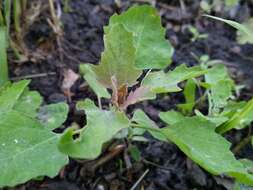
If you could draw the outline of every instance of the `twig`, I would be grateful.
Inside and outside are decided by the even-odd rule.
[[[51,75],[56,75],[56,72],[48,72],[50,73],[45,73],[35,74],[25,75],[27,76],[14,77],[10,78],[10,80],[15,81],[19,80],[28,79],[36,78],[45,77]]]
[[[147,169],[136,182],[131,188],[130,190],[135,190],[140,183],[148,173],[149,171],[149,169]]]
[[[89,170],[93,173],[95,172],[97,168],[104,164],[115,157],[116,156],[120,154],[125,148],[125,145],[121,144],[119,145],[118,145],[106,155],[102,157],[98,160],[97,160],[96,164],[93,165],[90,169],[92,170]]]
[[[167,170],[167,171],[171,171],[171,169],[157,164],[148,160],[144,159],[142,161],[146,164],[156,167],[160,169]]]

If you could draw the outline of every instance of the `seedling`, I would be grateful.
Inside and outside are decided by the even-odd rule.
[[[154,8],[148,6],[132,7],[126,12],[120,15],[113,15],[110,20],[109,25],[105,27],[105,48],[99,65],[93,65],[85,64],[81,66],[81,71],[86,81],[97,95],[99,102],[101,98],[111,98],[111,104],[106,106],[99,103],[99,108],[90,100],[81,101],[77,104],[78,109],[85,110],[87,117],[87,125],[79,131],[73,128],[67,129],[63,135],[59,143],[59,147],[62,152],[75,158],[84,159],[93,159],[100,155],[104,144],[113,138],[118,132],[123,130],[128,132],[127,136],[139,136],[146,130],[155,138],[160,140],[173,142],[189,157],[201,166],[214,175],[225,174],[234,177],[239,181],[248,184],[253,184],[253,176],[247,171],[242,163],[236,159],[230,149],[230,143],[219,134],[237,127],[238,122],[231,122],[235,125],[228,125],[231,127],[226,127],[237,114],[251,118],[251,102],[245,104],[233,103],[233,96],[234,84],[231,78],[230,78],[224,65],[217,64],[212,67],[208,65],[197,66],[189,68],[184,65],[181,65],[172,71],[166,72],[157,70],[168,67],[173,50],[169,43],[164,38],[164,31],[160,24],[160,19]],[[191,105],[185,110],[192,111],[195,97],[187,95],[189,91],[193,91],[192,78],[204,75],[204,81],[199,83],[202,87],[206,89],[209,105],[209,114],[205,116],[197,110],[195,110],[197,116],[187,117],[181,113],[173,111],[161,113],[160,118],[169,126],[161,129],[141,110],[135,110],[133,117],[129,118],[124,111],[131,105],[141,101],[155,99],[157,94],[164,93],[178,92],[182,89],[177,85],[186,80],[190,80],[186,85],[185,93],[186,99],[186,103]],[[240,109],[236,114],[233,105],[237,104]],[[78,134],[79,138],[75,139],[73,137]],[[142,78],[143,70],[147,70]],[[111,89],[111,95],[106,89]],[[106,111],[101,107],[107,107]],[[244,110],[247,110],[247,114],[244,114]],[[250,118],[247,123],[251,122]]]
[[[16,185],[36,177],[45,175],[51,177],[55,176],[68,161],[68,156],[77,159],[96,159],[113,139],[119,139],[126,138],[129,142],[139,138],[147,131],[155,138],[162,141],[175,143],[189,158],[214,175],[227,175],[235,178],[242,183],[253,185],[253,177],[243,161],[237,160],[230,150],[230,143],[220,134],[226,131],[247,126],[252,120],[252,101],[236,103],[233,99],[234,84],[223,65],[217,64],[211,67],[207,65],[188,67],[183,64],[168,72],[161,70],[169,66],[173,52],[173,48],[165,38],[165,30],[161,25],[160,17],[154,8],[146,5],[133,7],[120,15],[113,15],[110,20],[109,25],[104,28],[104,51],[101,56],[101,60],[98,65],[84,64],[80,68],[85,80],[98,97],[98,106],[91,99],[86,99],[77,103],[77,109],[86,111],[86,126],[81,129],[75,126],[67,128],[62,135],[53,133],[52,130],[60,126],[65,120],[67,113],[67,106],[63,103],[40,108],[41,99],[37,92],[32,92],[27,89],[28,81],[22,81],[2,88],[0,92],[0,165],[2,174],[0,176],[0,187]],[[135,110],[132,117],[125,113],[129,106],[145,100],[155,100],[157,94],[166,93],[181,92],[182,81],[186,81],[184,93],[187,107],[183,106],[186,113],[193,112],[195,96],[189,96],[197,87],[205,89],[209,104],[209,115],[204,115],[195,108],[196,115],[191,117],[186,116],[182,113],[173,110],[158,114],[161,119],[167,126],[161,129],[140,109]],[[130,147],[129,151],[135,160],[141,160],[136,147]],[[103,104],[102,98],[110,99],[110,104]],[[204,76],[203,80],[197,79],[200,76]]]

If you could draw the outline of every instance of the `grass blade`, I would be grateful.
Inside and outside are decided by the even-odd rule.
[[[4,27],[0,27],[0,87],[4,85],[7,81],[8,83],[8,73],[7,56],[6,50],[7,46],[6,31],[6,28]]]
[[[209,18],[224,22],[225,23],[233,27],[239,31],[247,35],[249,38],[250,39],[253,41],[253,36],[252,31],[248,29],[248,28],[241,24],[234,21],[221,18],[213,16],[207,15],[203,15]]]

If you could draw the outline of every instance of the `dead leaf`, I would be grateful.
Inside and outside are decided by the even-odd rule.
[[[63,75],[64,75],[64,79],[62,85],[62,90],[64,93],[69,99],[70,102],[71,100],[71,96],[73,96],[73,93],[71,93],[71,88],[78,79],[79,77],[80,76],[73,71],[74,70],[69,69],[65,71]]]

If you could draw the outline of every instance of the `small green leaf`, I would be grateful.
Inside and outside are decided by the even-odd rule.
[[[158,132],[152,131],[152,128],[160,129],[159,128],[155,123],[155,122],[150,119],[142,110],[136,110],[132,119],[132,121],[133,121],[139,124],[140,126],[148,128],[151,128],[151,130],[147,130],[153,137],[157,139],[162,141],[166,141],[166,139],[164,135]]]
[[[208,71],[202,69],[198,66],[196,66],[188,68],[186,65],[182,64],[183,65],[178,66],[175,70],[165,73],[162,71],[157,72],[153,72],[147,75],[143,80],[143,86],[146,87],[150,88],[152,92],[157,93],[176,92],[180,91],[182,90],[178,86],[179,83],[192,78],[198,77],[206,73]]]
[[[89,85],[95,93],[99,98],[110,98],[111,96],[108,92],[106,88],[99,82],[95,73],[90,65],[86,64],[82,64],[81,66],[80,64],[80,71],[83,75],[84,78]]]
[[[136,6],[129,9],[125,12],[120,15],[113,15],[110,19],[109,26],[105,27],[105,33],[108,33],[115,24],[123,24],[127,31],[132,33],[134,38],[134,46],[136,50],[135,66],[140,69],[160,69],[164,68],[170,64],[172,55],[174,50],[170,43],[165,39],[165,30],[162,26],[160,17],[156,9],[152,7],[147,5],[141,6]]]
[[[69,111],[68,106],[66,103],[59,103],[55,104],[52,104],[41,107],[38,114],[38,118],[42,125],[46,127],[47,129],[52,130],[53,130],[61,126],[67,118],[68,112]]]
[[[250,35],[252,36],[246,35],[245,34],[243,31],[239,30],[237,32],[237,40],[240,44],[251,43],[252,45],[253,41],[253,33],[252,35],[253,27],[253,18],[248,19],[244,24],[243,22],[242,26],[243,26],[249,30],[250,31],[251,31]]]
[[[246,184],[253,185],[253,175],[249,174],[243,165],[240,161],[236,160],[230,149],[231,144],[224,138],[215,132],[215,125],[210,122],[199,117],[195,117],[189,118],[185,117],[185,118],[178,122],[168,127],[162,129],[162,131],[170,141],[174,142],[187,156],[197,163],[202,167],[211,173],[215,175],[220,175],[225,174],[235,178],[239,181]],[[166,117],[166,113],[164,113],[162,117]]]
[[[191,113],[195,104],[196,87],[196,84],[194,80],[192,79],[190,79],[186,82],[183,93],[185,98],[185,103],[183,104],[179,104],[176,106],[181,109],[184,114]]]
[[[141,72],[137,70],[134,66],[135,56],[135,50],[133,42],[133,35],[125,29],[123,25],[119,24],[114,24],[110,29],[104,36],[105,50],[102,54],[101,63],[97,66],[92,66],[92,68],[95,73],[97,77],[97,80],[107,88],[113,89],[112,81],[112,77],[116,78],[117,87],[119,88],[126,84],[129,86],[131,86],[136,83],[137,78],[140,76]]]
[[[234,114],[228,121],[221,125],[216,129],[217,132],[222,133],[226,132],[234,128],[241,129],[250,124],[253,120],[253,97],[243,108],[234,113]]]
[[[124,113],[120,112],[100,110],[101,109],[97,108],[91,100],[86,100],[82,102],[78,102],[77,108],[85,110],[87,117],[87,123],[85,127],[81,129],[80,133],[78,133],[72,128],[68,128],[65,132],[61,138],[58,146],[61,151],[66,154],[70,156],[75,158],[88,159],[94,159],[98,157],[101,153],[103,144],[109,141],[121,130],[129,127],[130,123],[128,119]],[[73,139],[73,136],[79,134],[79,136],[77,139]]]
[[[218,64],[209,69],[209,72],[205,74],[205,80],[210,86],[210,93],[208,98],[209,100],[209,107],[210,115],[217,114],[220,110],[218,109],[225,107],[228,103],[229,98],[232,96],[232,91],[234,88],[234,83],[232,79],[230,78],[227,70],[225,66],[221,64]]]
[[[132,145],[132,146],[129,147],[128,151],[129,151],[132,158],[136,161],[140,161],[141,159],[141,153],[137,146]]]

